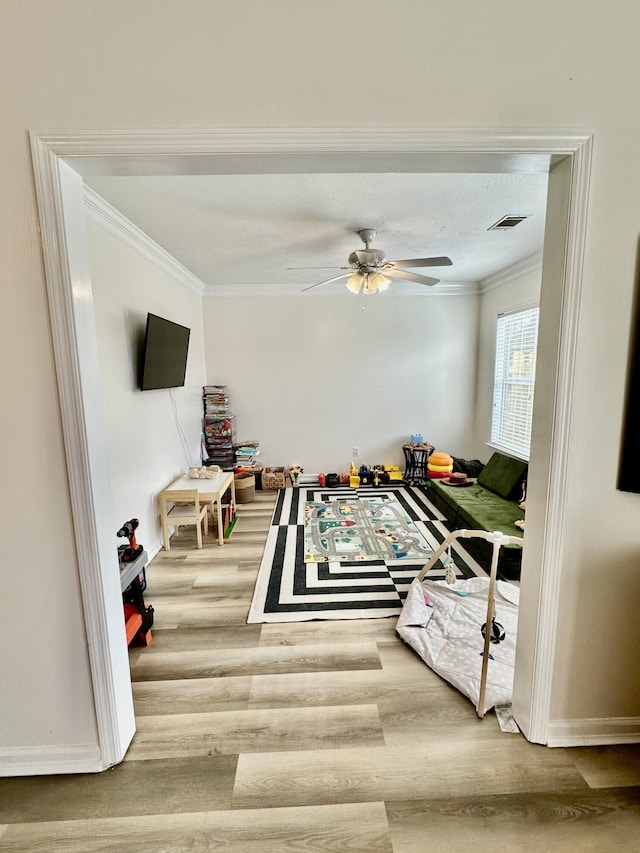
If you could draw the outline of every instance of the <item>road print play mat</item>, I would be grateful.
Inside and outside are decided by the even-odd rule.
[[[419,559],[427,559],[432,552],[429,545],[399,502],[383,498],[368,498],[352,500],[345,499],[322,502],[306,501],[304,511],[305,520],[304,529],[305,563],[324,562]]]

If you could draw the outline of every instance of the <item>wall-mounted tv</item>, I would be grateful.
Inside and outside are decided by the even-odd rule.
[[[140,385],[141,390],[148,390],[184,386],[190,333],[190,329],[148,312],[142,362]]]

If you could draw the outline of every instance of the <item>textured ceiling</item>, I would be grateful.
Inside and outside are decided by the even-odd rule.
[[[204,282],[210,292],[249,294],[300,293],[304,287],[339,274],[351,251],[364,247],[355,231],[372,227],[378,232],[372,247],[384,250],[389,260],[448,254],[453,266],[416,271],[439,277],[443,283],[478,282],[542,251],[547,188],[547,171],[500,174],[433,173],[255,174],[124,177],[87,177],[86,183]],[[524,222],[508,232],[486,230],[504,215],[529,215]],[[422,293],[431,288],[398,280],[389,292]],[[342,281],[314,289],[310,294],[347,292]]]

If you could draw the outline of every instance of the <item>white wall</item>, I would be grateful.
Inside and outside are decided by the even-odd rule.
[[[143,254],[90,219],[88,223],[89,248],[101,377],[103,389],[105,422],[113,504],[114,547],[128,541],[116,538],[115,533],[126,520],[135,517],[141,520],[136,537],[152,557],[162,545],[157,496],[160,490],[190,465],[200,465],[200,443],[202,416],[202,390],[205,374],[201,295],[191,290]],[[185,326],[191,330],[184,388],[138,391],[139,346],[144,339],[147,311]]]
[[[303,296],[239,300],[214,298],[204,299],[205,340],[208,383],[228,385],[239,440],[259,439],[263,465],[301,465],[307,473],[348,471],[354,445],[360,448],[358,463],[371,465],[391,461],[405,468],[402,447],[412,433],[421,432],[430,443],[462,456],[471,448],[474,411],[478,299],[476,295],[385,298],[381,296],[343,298]]]
[[[27,132],[31,130],[203,127],[367,127],[480,128],[513,131],[576,128],[594,133],[594,153],[572,406],[572,439],[566,464],[569,493],[563,531],[563,576],[554,677],[553,715],[572,724],[591,719],[640,719],[640,635],[636,610],[640,595],[640,496],[615,491],[640,217],[640,162],[637,155],[640,113],[636,108],[640,61],[637,40],[640,11],[636,0],[514,3],[509,0],[441,2],[404,0],[326,0],[321,6],[285,0],[267,3],[190,0],[113,0],[109,3],[3,0],[0,34],[0,78],[3,88],[3,132],[0,137],[2,306],[0,360],[5,411],[0,424],[3,481],[11,499],[2,516],[2,571],[0,575],[0,665],[3,682],[0,728],[0,749],[72,745],[96,741],[56,380]],[[361,51],[349,49],[344,35],[355,32],[364,44],[384,43],[384,61],[367,63],[365,86]],[[40,497],[37,537],[22,508],[34,502],[34,481]]]
[[[488,281],[480,296],[480,317],[477,386],[477,404],[476,411],[474,455],[486,463],[494,450],[488,446],[491,432],[494,374],[496,321],[499,314],[538,303],[540,299],[541,277],[541,262],[524,266],[528,267],[520,272],[519,265],[492,280]]]

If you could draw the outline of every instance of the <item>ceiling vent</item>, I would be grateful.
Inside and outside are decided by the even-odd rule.
[[[529,217],[529,215],[508,215],[503,217],[489,228],[486,230],[509,230],[513,228]]]

